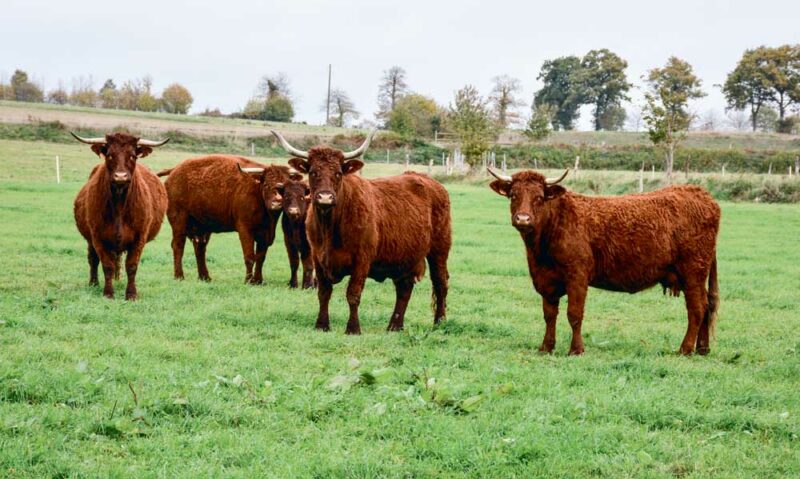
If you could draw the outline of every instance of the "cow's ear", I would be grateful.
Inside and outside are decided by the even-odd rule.
[[[301,158],[291,158],[288,163],[295,169],[302,173],[308,173],[309,169],[309,162]]]
[[[557,198],[566,193],[566,189],[559,185],[555,185],[551,186],[546,186],[545,191],[545,199],[549,200],[552,199]]]
[[[137,158],[143,158],[151,154],[153,150],[151,147],[145,146],[137,146],[136,150],[136,154]]]
[[[489,186],[494,191],[499,195],[508,197],[510,195],[511,187],[511,181],[500,180],[498,179],[491,182]]]
[[[345,175],[354,173],[360,170],[364,165],[362,161],[355,159],[350,160],[346,161],[342,164],[342,173]]]
[[[91,144],[91,149],[95,154],[104,159],[104,157],[106,153],[106,145],[104,144],[93,144],[92,146]]]

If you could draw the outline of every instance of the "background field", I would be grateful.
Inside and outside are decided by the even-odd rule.
[[[384,332],[394,300],[392,284],[369,281],[361,304],[363,337],[345,337],[346,307],[343,284],[336,286],[331,306],[333,333],[314,332],[316,293],[287,289],[288,265],[280,237],[268,253],[266,286],[246,287],[238,240],[231,234],[213,236],[209,248],[210,284],[171,280],[170,228],[166,221],[158,239],[146,247],[138,278],[140,302],[104,301],[99,289],[87,286],[86,246],[72,223],[72,200],[96,159],[81,146],[0,141],[0,422],[0,477],[134,476],[405,477],[791,477],[800,471],[798,378],[800,374],[799,308],[800,266],[794,259],[800,227],[800,206],[724,202],[719,251],[722,308],[717,340],[709,357],[679,357],[674,353],[687,327],[682,299],[669,298],[655,289],[636,295],[590,291],[584,327],[587,350],[583,358],[566,357],[570,331],[562,310],[555,355],[536,354],[543,332],[539,298],[532,292],[519,237],[509,224],[507,203],[483,185],[450,182],[454,227],[448,321],[433,329],[428,278],[416,288],[407,316],[407,331],[395,335]],[[188,156],[183,152],[159,151],[146,161],[156,169]],[[64,184],[53,184],[52,159],[56,147],[64,162]],[[368,176],[398,172],[400,166],[366,165]],[[188,272],[194,271],[190,254],[184,261]]]

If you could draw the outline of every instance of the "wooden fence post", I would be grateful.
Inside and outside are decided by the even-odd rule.
[[[643,185],[644,179],[644,161],[641,168],[639,172],[639,192],[642,193],[644,188],[644,183]]]
[[[60,165],[60,159],[59,155],[56,155],[55,160],[55,164],[56,174],[57,184],[61,184]]]

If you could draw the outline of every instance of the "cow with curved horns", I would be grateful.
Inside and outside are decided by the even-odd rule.
[[[511,221],[520,234],[525,245],[529,270],[535,290],[541,295],[546,329],[540,351],[550,353],[555,345],[556,322],[560,298],[566,295],[568,299],[567,315],[572,331],[570,355],[583,354],[584,348],[581,331],[588,286],[607,290],[634,293],[658,284],[676,296],[683,291],[688,315],[688,328],[680,348],[681,354],[708,353],[720,303],[717,276],[716,243],[720,219],[720,209],[708,192],[696,185],[672,186],[654,192],[613,197],[589,197],[569,192],[558,184],[567,176],[568,170],[557,179],[549,179],[534,171],[523,171],[508,177],[488,170],[496,179],[489,185],[495,192],[510,199]]]
[[[182,260],[186,239],[190,239],[194,248],[199,280],[211,281],[206,261],[206,251],[212,233],[233,232],[238,233],[246,270],[245,282],[249,284],[263,284],[263,267],[269,247],[273,244],[278,220],[282,210],[282,197],[278,189],[290,179],[291,173],[287,166],[263,165],[243,157],[227,155],[210,155],[186,160],[175,167],[158,172],[158,176],[169,176],[165,183],[169,199],[167,214],[173,233],[172,243],[174,275],[176,279],[184,279]]]
[[[313,260],[311,254],[311,247],[307,237],[305,224],[310,200],[310,189],[308,183],[300,179],[294,178],[277,189],[283,197],[283,211],[281,222],[287,254],[290,264],[291,274],[289,284],[290,288],[298,288],[297,272],[301,262],[303,271],[302,278],[302,289],[315,287]]]
[[[311,245],[318,284],[319,311],[316,323],[316,329],[330,330],[328,308],[333,285],[350,275],[346,296],[350,311],[346,334],[361,334],[358,311],[361,295],[367,277],[380,281],[391,278],[396,287],[396,304],[388,326],[388,330],[395,331],[403,329],[405,311],[415,283],[423,277],[427,260],[433,287],[434,322],[438,323],[445,318],[448,283],[447,261],[451,244],[450,202],[448,194],[442,185],[427,176],[415,173],[371,180],[364,179],[356,174],[365,164],[357,158],[365,153],[374,134],[373,129],[358,149],[347,153],[321,145],[304,152],[292,146],[277,131],[271,131],[285,150],[294,156],[289,162],[295,169],[308,175],[312,205],[306,219],[307,236]]]
[[[95,166],[86,184],[81,188],[74,202],[74,215],[78,229],[88,244],[88,260],[90,268],[90,284],[98,285],[97,269],[101,262],[105,279],[104,297],[114,298],[113,278],[118,279],[122,254],[126,253],[125,267],[127,275],[126,300],[137,300],[136,275],[141,255],[145,244],[157,237],[167,206],[167,195],[164,187],[157,177],[146,166],[137,164],[138,160],[149,155],[154,148],[167,143],[169,139],[158,141],[145,140],[123,133],[116,133],[97,138],[84,138],[72,133],[77,140],[91,146],[91,150],[103,160],[103,164]]]

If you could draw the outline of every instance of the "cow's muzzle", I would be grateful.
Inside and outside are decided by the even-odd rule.
[[[276,196],[273,196],[269,203],[269,209],[273,211],[280,210],[283,208],[282,196],[278,195],[274,195]]]
[[[529,228],[532,224],[532,217],[528,214],[523,213],[513,214],[512,223],[515,227],[522,228]]]
[[[127,172],[114,172],[112,176],[112,181],[117,185],[126,185],[130,183],[131,179],[131,175]]]
[[[323,208],[329,208],[335,205],[335,197],[333,193],[329,192],[320,192],[315,195],[314,201],[316,205]]]
[[[300,218],[301,214],[300,208],[298,207],[288,207],[286,211],[287,215],[293,220],[296,220]]]

